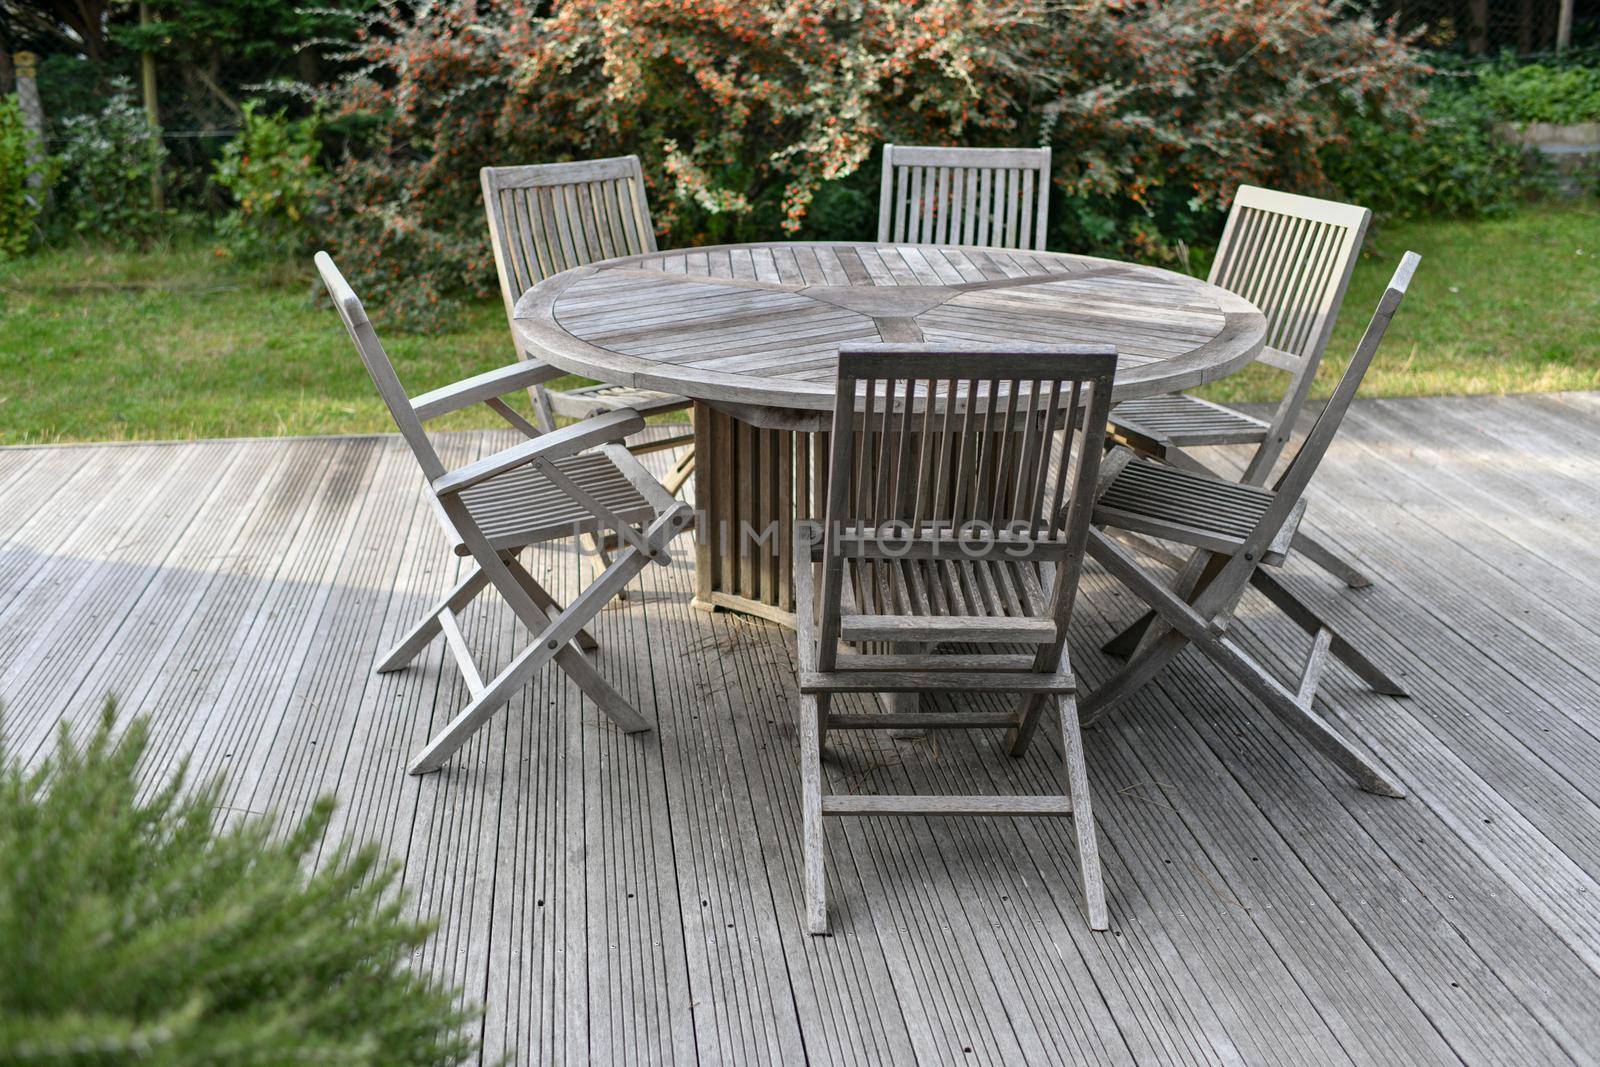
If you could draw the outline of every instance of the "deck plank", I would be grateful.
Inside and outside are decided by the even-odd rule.
[[[1145,704],[1151,741],[1189,760],[1218,760],[1277,834],[1279,857],[1270,863],[1259,846],[1246,843],[1219,852],[1226,883],[1255,914],[1284,916],[1276,901],[1306,898],[1301,889],[1277,889],[1259,876],[1303,869],[1318,885],[1305,904],[1332,912],[1344,919],[1332,923],[1357,933],[1454,1051],[1469,1059],[1490,1054],[1507,1062],[1547,1062],[1561,1057],[1558,1046],[1521,998],[1493,973],[1506,957],[1498,953],[1534,933],[1524,921],[1510,932],[1465,921],[1457,909],[1440,906],[1447,899],[1477,899],[1469,880],[1456,881],[1450,874],[1472,867],[1470,852],[1447,829],[1415,804],[1391,804],[1351,789],[1343,775],[1322,766],[1293,733],[1262,721],[1233,686],[1204,670],[1175,669],[1161,698]],[[1557,952],[1568,965],[1565,972],[1584,989],[1592,988],[1594,979],[1544,930],[1545,953]],[[1273,649],[1294,639],[1278,632],[1271,645],[1252,643],[1251,654],[1271,663]],[[1189,801],[1173,795],[1168,804],[1214,807],[1213,793]],[[1391,833],[1376,836],[1365,824],[1387,818],[1395,824]],[[1421,858],[1415,865],[1390,858],[1395,848]],[[1168,772],[1163,780],[1191,782],[1196,775]],[[1234,818],[1205,822],[1232,827]],[[1109,638],[1117,626],[1109,624],[1100,633]],[[1348,950],[1323,957],[1349,959]],[[1304,909],[1296,908],[1290,921],[1300,921]],[[1304,594],[1316,603],[1315,589]]]
[[[1374,588],[1353,594],[1294,559],[1283,579],[1404,677],[1412,699],[1377,698],[1340,670],[1329,674],[1326,703],[1401,772],[1413,795],[1401,803],[1360,794],[1202,660],[1188,655],[1127,711],[1086,734],[1114,930],[1085,929],[1067,820],[874,819],[830,823],[835,933],[816,939],[802,933],[792,637],[770,624],[690,610],[690,567],[651,568],[595,622],[601,672],[658,725],[649,735],[622,736],[557,672],[545,671],[440,774],[410,779],[404,761],[466,698],[458,672],[436,646],[400,673],[374,677],[370,663],[460,571],[443,549],[411,462],[395,439],[369,437],[0,449],[0,689],[9,733],[37,760],[58,722],[86,723],[108,690],[152,722],[151,781],[192,753],[194,774],[228,773],[231,815],[270,811],[286,825],[328,790],[341,799],[331,838],[377,843],[401,865],[416,913],[441,919],[420,960],[481,1006],[484,1060],[709,1063],[1446,1063],[1595,1062],[1600,1045],[1600,771],[1600,544],[1600,395],[1358,402],[1314,489],[1309,525],[1374,575]],[[854,734],[830,741],[833,788],[1026,793],[1058,788],[1049,738],[1024,760],[1006,760],[994,738],[936,731],[918,742]],[[1095,649],[1134,608],[1099,570],[1089,570],[1074,653],[1090,685],[1114,666]],[[1287,671],[1299,644],[1253,595],[1240,612],[1239,639],[1251,654]],[[503,662],[527,637],[493,599],[466,616],[469,643],[486,662]],[[548,546],[529,561],[561,599],[579,588],[585,566],[571,546]],[[505,444],[504,433],[445,435],[451,463]]]

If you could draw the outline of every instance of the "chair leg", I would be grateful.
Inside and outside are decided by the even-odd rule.
[[[1172,587],[1175,594],[1190,603],[1210,585],[1227,561],[1227,557],[1203,550],[1195,550],[1179,567]],[[1102,650],[1111,655],[1128,658],[1136,654],[1147,639],[1157,614],[1154,610],[1146,613],[1102,646]]]
[[[1408,692],[1345,637],[1266,570],[1258,567],[1251,575],[1251,583],[1306,632],[1314,635],[1320,629],[1332,630],[1332,654],[1367,683],[1374,691],[1384,695],[1407,697]],[[1103,652],[1125,660],[1133,654],[1144,634],[1158,615],[1153,611],[1148,611],[1101,646]],[[1169,566],[1182,567],[1183,561],[1155,543],[1116,531],[1106,531],[1116,540],[1137,550],[1152,555]],[[1301,548],[1298,533],[1294,545]]]
[[[505,705],[523,684],[554,657],[554,651],[542,640],[524,651],[438,733],[417,754],[408,766],[408,772],[414,776],[428,773],[440,768],[493,713]]]
[[[506,563],[513,576],[546,613],[553,617],[560,614],[564,609],[554,598],[515,557],[507,557]],[[575,639],[580,649],[586,652],[598,651],[599,643],[586,629],[580,628]]]
[[[891,713],[914,714],[922,710],[924,698],[917,692],[880,694],[879,699],[885,710]],[[932,653],[937,646],[933,644],[909,642],[905,643],[895,642],[889,646],[892,653],[913,655]],[[915,740],[925,738],[928,732],[928,726],[890,728],[887,735],[894,740]]]
[[[1321,629],[1331,633],[1330,652],[1377,692],[1384,695],[1407,697],[1408,692],[1337,630],[1320,617],[1316,612],[1272,575],[1258,568],[1251,576],[1251,584],[1293,621],[1308,633],[1315,635]]]
[[[571,647],[565,645],[555,653],[556,663],[612,721],[622,732],[630,734],[650,731],[653,725],[601,676],[583,655]]]
[[[1138,648],[1145,634],[1158,617],[1155,611],[1148,611],[1101,646],[1102,651],[1109,655],[1124,659],[1131,657]]]
[[[1313,708],[1315,677],[1321,667],[1308,667],[1307,675],[1314,682],[1301,693],[1291,693],[1227,636],[1220,617],[1208,616],[1144,572],[1129,555],[1099,531],[1092,531],[1088,551],[1115,576],[1154,607],[1162,618],[1148,633],[1140,652],[1106,683],[1086,698],[1079,715],[1085,725],[1094,722],[1104,711],[1155,676],[1183,646],[1191,643],[1303,736],[1365,790],[1385,796],[1404,797],[1404,790],[1379,766],[1332,728]],[[1213,591],[1213,603],[1236,603],[1244,584],[1242,579],[1237,590]],[[1331,630],[1325,637],[1319,633],[1316,644],[1333,646]]]
[[[602,678],[582,655],[568,641],[555,640],[556,648],[545,635],[554,630],[553,625],[542,634],[478,694],[411,761],[407,771],[414,775],[426,774],[438,769],[497,711],[507,703],[521,686],[553,659],[596,704],[626,733],[644,732],[651,724]]]
[[[1024,697],[1020,704],[1017,724],[1007,732],[1005,740],[1009,754],[1013,757],[1020,757],[1026,754],[1047,704],[1047,698],[1042,694],[1032,694]],[[1057,670],[1063,674],[1070,673],[1070,662],[1067,650],[1063,648]]]
[[[1372,580],[1351,563],[1305,532],[1296,530],[1291,546],[1294,551],[1340,580],[1350,589],[1360,589],[1372,586]]]
[[[486,549],[483,554],[477,557],[486,575],[534,636],[532,643],[507,666],[414,758],[408,770],[413,774],[424,774],[439,768],[488,718],[506,704],[520,686],[552,659],[626,733],[648,731],[651,724],[604,679],[573,643],[583,620],[590,617],[650,562],[649,556],[632,546],[557,617],[546,616],[534,596],[522,587],[506,560]],[[671,536],[663,529],[652,536]]]
[[[1272,711],[1308,739],[1363,790],[1390,797],[1405,797],[1405,791],[1387,771],[1352,745],[1320,716],[1312,705],[1315,689],[1302,695],[1292,694],[1277,682],[1262,667],[1226,638],[1205,641],[1204,652]],[[1138,655],[1085,699],[1078,714],[1083,725],[1093,724],[1116,704],[1153,679],[1191,639],[1163,624],[1153,646]]]
[[[1342,770],[1363,790],[1386,797],[1405,798],[1406,792],[1382,765],[1360,750],[1329,724],[1313,707],[1314,691],[1301,695],[1291,693],[1268,674],[1265,668],[1251,658],[1229,639],[1224,637],[1215,641],[1207,650],[1226,673],[1242,684],[1273,712],[1313,744],[1321,753]]]
[[[815,936],[828,933],[827,896],[821,791],[821,738],[829,701],[828,694],[802,694],[800,702],[800,749],[805,911],[807,931]]]
[[[410,630],[377,664],[375,671],[379,673],[391,672],[407,666],[441,631],[440,616],[447,611],[458,614],[489,584],[489,578],[480,567],[473,565],[468,572],[444,598],[429,609],[427,615]]]
[[[612,564],[612,557],[604,546],[603,535],[596,533],[584,534],[584,539],[590,550],[583,554],[587,560],[592,579],[598,579]],[[626,602],[627,596],[625,588],[618,591],[614,599]]]
[[[1079,715],[1082,726],[1093,725],[1116,705],[1133,694],[1158,675],[1190,641],[1185,635],[1161,623],[1150,632],[1157,635],[1119,670],[1084,698],[1079,707]]]
[[[695,451],[692,445],[685,447],[678,458],[662,479],[662,484],[667,492],[675,496],[679,493],[695,469]]]
[[[1057,700],[1058,717],[1071,797],[1081,873],[1089,926],[1094,930],[1106,930],[1109,926],[1093,811],[1077,705],[1074,696],[1064,695]]]
[[[1005,738],[1008,754],[1016,759],[1024,756],[1030,747],[1045,705],[1045,696],[1041,694],[1028,694],[1021,699],[1017,725],[1008,730]]]

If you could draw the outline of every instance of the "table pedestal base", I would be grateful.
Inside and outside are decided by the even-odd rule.
[[[709,613],[719,610],[726,610],[759,617],[791,629],[797,629],[794,612],[754,599],[712,591],[708,600],[697,594],[689,601],[692,608]]]
[[[696,457],[696,606],[708,611],[720,608],[751,614],[793,627],[794,534],[796,521],[810,518],[822,508],[819,486],[826,481],[825,434],[757,426],[699,401],[693,409]]]
[[[752,615],[795,629],[793,586],[795,523],[822,513],[826,481],[828,433],[760,427],[699,401],[693,409],[696,457],[696,592],[690,606],[708,612],[722,609]],[[915,712],[921,703],[916,693],[880,694],[882,706],[889,712]],[[923,731],[899,730],[892,736],[919,737]]]

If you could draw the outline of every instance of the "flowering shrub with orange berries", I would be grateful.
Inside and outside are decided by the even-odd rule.
[[[329,184],[329,238],[356,283],[415,327],[440,326],[460,299],[493,293],[494,275],[477,187],[478,167],[634,153],[643,160],[654,217],[665,244],[796,236],[861,237],[871,234],[878,144],[1053,145],[1056,187],[1051,246],[1171,259],[1183,243],[1208,236],[1236,184],[1248,181],[1326,192],[1319,151],[1342,136],[1347,116],[1380,108],[1392,115],[1416,114],[1422,68],[1401,39],[1324,0],[898,0],[563,0],[478,5],[468,0],[435,0],[417,7],[381,4],[367,16],[348,58],[359,65],[326,102],[333,119],[368,129]],[[846,209],[819,213],[836,232],[819,233],[812,206],[839,189],[855,189]]]

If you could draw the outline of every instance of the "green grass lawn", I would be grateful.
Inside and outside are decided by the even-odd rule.
[[[331,309],[314,301],[312,265],[247,273],[197,242],[135,255],[71,247],[0,266],[0,443],[386,431],[392,427]],[[1533,206],[1512,217],[1492,221],[1394,224],[1370,235],[1331,348],[1327,379],[1348,356],[1401,251],[1421,252],[1423,265],[1366,386],[1369,396],[1600,388],[1600,206]],[[515,358],[499,303],[472,307],[458,330],[437,337],[407,336],[385,329],[382,307],[369,308],[410,391],[420,392]],[[1275,373],[1257,368],[1210,387],[1209,396],[1238,402],[1274,399],[1283,386]],[[494,424],[493,414],[456,415],[455,426]]]
[[[1369,233],[1319,375],[1318,394],[1326,396],[1353,351],[1404,250],[1419,252],[1423,261],[1363,385],[1363,396],[1396,396],[1498,393],[1600,389],[1600,203],[1582,204],[1533,206],[1506,218],[1476,221],[1410,222],[1385,225]],[[1202,394],[1224,402],[1273,401],[1282,395],[1284,376],[1258,365],[1211,386]]]

